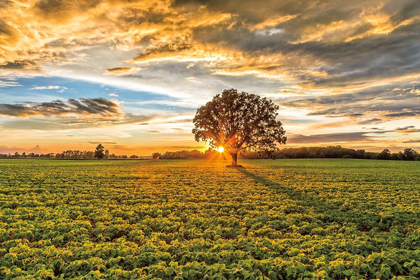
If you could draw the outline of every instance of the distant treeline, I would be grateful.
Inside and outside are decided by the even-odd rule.
[[[361,149],[357,150],[346,148],[339,146],[330,146],[326,147],[312,147],[286,148],[274,153],[272,157],[276,159],[311,158],[344,158],[367,159],[394,160],[420,160],[420,154],[411,148],[407,148],[397,153],[391,153],[389,149],[385,149],[381,152],[367,152]],[[151,158],[156,159],[194,159],[214,157],[214,156],[220,154],[215,151],[209,150],[202,152],[197,150],[185,151],[187,150],[161,153],[153,153],[152,156],[146,156],[130,155],[132,156],[110,154],[109,150],[105,150],[101,144],[101,149],[93,151],[68,150],[61,153],[48,153],[44,154],[30,153],[27,154],[24,152],[20,154],[17,152],[13,154],[0,154],[0,158],[45,158],[68,159],[147,159]],[[256,152],[246,152],[240,154],[240,158],[255,159],[263,159],[267,157],[261,155]],[[230,157],[227,152],[223,156]]]
[[[152,158],[155,159],[193,159],[206,158],[211,156],[217,154],[217,152],[210,150],[206,150],[205,152],[197,151],[199,150],[195,150],[189,151],[184,150],[180,151],[170,152],[168,151],[162,154],[157,152],[152,154]]]
[[[111,154],[106,150],[104,153],[103,157],[95,156],[95,152],[93,151],[68,150],[61,153],[48,153],[44,154],[32,153],[26,153],[24,152],[20,154],[17,152],[13,154],[0,154],[0,158],[45,158],[68,159],[93,159],[97,158],[104,159],[144,159],[151,158],[150,156],[146,156],[130,155],[131,156],[123,155],[119,155]]]
[[[329,146],[327,147],[311,147],[289,148],[283,149],[275,153],[274,153],[273,157],[278,159],[283,158],[345,158],[368,159],[395,160],[420,160],[420,154],[414,150],[410,148],[406,148],[404,151],[396,153],[391,153],[389,149],[385,149],[381,152],[367,152],[362,149],[356,150],[354,149],[344,148],[340,146]],[[241,155],[243,158],[254,159],[263,158],[267,158],[261,156],[255,152],[246,152]]]
[[[391,153],[389,149],[384,149],[381,153],[373,152],[367,152],[361,149],[358,150],[346,148],[339,146],[330,146],[326,147],[311,147],[289,148],[283,149],[273,154],[273,158],[277,159],[298,158],[345,158],[368,159],[395,160],[420,160],[420,154],[410,148],[405,149],[403,152]],[[157,153],[153,153],[152,158],[168,159],[178,159],[201,158],[205,158],[215,154],[217,152],[211,151],[201,152],[197,150],[187,151],[167,152],[163,154]],[[268,157],[260,155],[256,152],[246,152],[239,155],[241,158],[254,159],[263,159]]]

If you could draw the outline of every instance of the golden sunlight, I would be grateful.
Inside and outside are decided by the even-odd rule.
[[[223,153],[225,149],[223,148],[225,147],[220,146],[222,147],[218,147],[217,151],[220,153]]]

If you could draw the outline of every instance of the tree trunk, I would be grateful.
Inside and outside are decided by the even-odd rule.
[[[230,166],[235,167],[239,166],[237,164],[237,160],[238,154],[236,153],[231,153],[232,159],[232,165]]]

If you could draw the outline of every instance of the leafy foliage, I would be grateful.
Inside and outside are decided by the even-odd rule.
[[[103,159],[105,156],[105,149],[103,145],[102,144],[98,144],[94,152],[94,157],[98,159]]]
[[[278,160],[244,161],[247,169],[227,170],[223,163],[204,160],[176,161],[70,161],[25,159],[21,160],[0,160],[0,279],[287,279],[420,279],[420,273],[420,180],[420,162],[342,160]]]
[[[208,141],[211,148],[216,149],[220,146],[224,147],[228,152],[236,154],[240,149],[247,150],[256,151],[262,154],[271,155],[273,152],[278,150],[277,144],[285,144],[287,139],[281,122],[276,119],[279,107],[270,100],[256,95],[243,92],[239,93],[235,89],[223,90],[222,95],[218,94],[210,101],[205,105],[199,108],[193,121],[195,127],[193,131],[196,141]]]

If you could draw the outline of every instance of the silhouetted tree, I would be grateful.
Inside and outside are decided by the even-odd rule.
[[[391,153],[389,149],[384,149],[382,152],[377,155],[377,159],[388,160],[392,159],[391,158]]]
[[[105,152],[104,154],[105,149],[103,145],[102,144],[98,144],[96,148],[94,153],[94,157],[98,159],[103,159],[105,156]]]
[[[404,148],[404,158],[405,160],[409,160],[410,161],[415,160],[416,155],[416,151],[414,151],[414,150],[410,148],[406,148],[405,150]]]
[[[156,152],[152,154],[152,158],[155,159],[159,159],[161,156],[161,154],[157,152]]]
[[[194,126],[193,132],[196,141],[209,141],[210,147],[216,149],[221,146],[231,154],[232,158],[232,166],[238,166],[237,163],[238,152],[242,150],[256,151],[267,156],[272,156],[274,152],[278,150],[277,144],[285,144],[287,139],[281,122],[276,119],[279,107],[270,100],[256,95],[243,92],[239,93],[235,89],[223,90],[222,95],[218,94],[210,101],[205,105],[199,108],[193,120]]]

